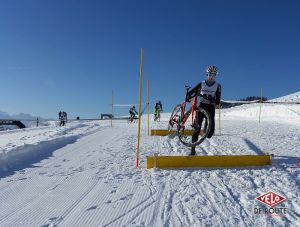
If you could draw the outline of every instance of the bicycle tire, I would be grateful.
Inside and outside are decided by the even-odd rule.
[[[204,126],[205,126],[202,130],[202,125],[199,126],[197,121],[195,124],[195,118],[194,121],[189,127],[188,122],[184,125],[186,126],[181,126],[181,121],[177,126],[177,135],[181,143],[188,147],[195,147],[202,143],[206,138],[208,135],[208,134],[210,131],[212,123],[211,122],[211,118],[208,112],[202,108],[195,111],[198,111],[198,117],[201,112],[204,116],[203,120],[204,119],[205,119]],[[187,135],[185,132],[187,129],[192,131],[192,134],[194,134],[196,130],[200,130],[199,136],[197,141],[192,142],[192,137],[191,135]]]
[[[181,121],[181,104],[179,104],[175,106],[173,110],[169,120],[168,129],[169,131],[173,129],[174,129],[175,125],[177,130],[177,128],[178,123]]]

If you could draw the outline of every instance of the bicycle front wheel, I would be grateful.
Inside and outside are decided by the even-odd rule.
[[[173,111],[169,120],[168,129],[169,130],[171,130],[175,128],[176,129],[179,122],[180,122],[181,118],[181,104],[177,104],[179,105],[176,105],[174,109],[173,110]]]
[[[211,122],[211,118],[208,112],[201,108],[197,110],[196,109],[195,120],[194,118],[192,122],[191,116],[189,117],[187,122],[184,125],[181,123],[177,125],[177,135],[180,141],[185,145],[189,147],[195,147],[202,143],[208,135],[211,128],[212,123]]]

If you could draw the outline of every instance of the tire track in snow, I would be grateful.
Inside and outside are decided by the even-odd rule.
[[[173,210],[177,216],[181,216],[177,213],[177,210],[172,207],[177,205],[174,204],[174,197],[176,193],[177,193],[179,188],[174,185],[173,184],[177,182],[172,173],[170,173],[166,185],[168,186],[164,188],[164,190],[163,194],[164,194],[163,198],[163,202],[161,207],[163,208],[162,216],[163,226],[171,226],[169,225],[173,224],[173,227],[175,223],[171,223],[172,219],[172,213],[171,211]],[[180,181],[178,185],[179,186],[185,181],[185,178],[182,178],[184,179]],[[175,190],[173,189],[176,188]]]
[[[157,217],[155,213],[153,213],[149,223],[150,226],[173,226],[177,224],[174,221],[174,214],[178,219],[178,221],[184,225],[182,221],[181,215],[177,206],[174,199],[178,194],[179,190],[183,183],[187,178],[186,178],[188,174],[181,175],[179,181],[174,177],[172,173],[167,173],[168,178],[163,178],[164,180],[162,184],[158,190],[157,191],[155,200],[156,202],[154,209],[156,211],[161,215]],[[161,177],[165,177],[166,174],[165,174]],[[165,172],[169,170],[164,171]],[[150,181],[152,181],[151,178]]]
[[[163,201],[155,206],[164,207],[164,210],[159,212],[162,213],[161,219],[162,223],[157,223],[158,221],[157,219],[156,222],[153,226],[161,225],[166,226],[173,225],[174,227],[177,223],[172,223],[174,218],[170,211],[173,210],[174,214],[182,225],[186,225],[183,222],[179,207],[174,201],[174,197],[176,197],[180,188],[187,179],[189,179],[190,173],[185,173],[184,176],[181,176],[182,180],[179,181],[174,178],[172,172],[170,172],[174,170],[160,170],[163,171],[169,171],[166,185],[164,185],[163,190],[160,194],[159,199],[163,199]],[[181,153],[186,153],[189,148],[181,144],[179,140],[176,136],[172,136],[167,138],[163,143],[169,150],[171,155],[174,154],[174,149],[175,149]],[[188,222],[192,223],[193,216],[191,212],[187,212]],[[155,221],[155,215],[153,215],[150,224],[152,225]],[[158,143],[156,147],[160,147]],[[159,209],[160,210],[163,208]]]
[[[195,180],[191,178],[192,185],[198,193],[198,194],[204,196],[202,197],[207,199],[205,200],[210,204],[210,208],[214,209],[213,210],[213,212],[215,211],[219,211],[214,213],[218,213],[221,217],[222,218],[218,220],[222,223],[222,226],[227,226],[227,223],[224,223],[223,219],[224,220],[228,220],[228,218],[224,215],[222,210],[216,205],[214,203],[208,193],[203,192],[206,191],[201,187],[197,187],[194,181]],[[202,182],[203,184],[203,181]]]
[[[104,227],[111,225],[128,215],[132,214],[130,213],[135,213],[132,211],[135,211],[141,207],[142,205],[146,204],[145,207],[142,207],[141,212],[139,213],[141,213],[155,202],[156,201],[152,201],[148,204],[147,202],[152,198],[150,197],[148,197],[148,198],[142,201],[135,206],[129,210],[126,211],[126,213],[124,213],[103,226]],[[129,221],[131,222],[137,218],[140,214],[137,214],[139,215],[134,216],[134,218]]]
[[[226,198],[230,198],[231,197],[231,198],[240,209],[239,208],[240,217],[242,217],[242,220],[245,225],[245,226],[249,226],[250,223],[253,226],[255,224],[252,220],[251,218],[252,218],[248,211],[242,206],[240,201],[236,199],[232,192],[232,190],[226,185],[222,179],[222,177],[214,172],[214,173],[211,174],[215,177],[214,179],[217,179],[219,184],[222,185],[222,188],[225,188],[228,193],[231,196],[229,197],[226,194]],[[251,222],[249,223],[245,223],[245,219],[249,220]],[[217,182],[214,180],[214,184]],[[244,215],[243,213],[244,211]]]
[[[205,141],[204,142],[204,148],[201,147],[202,151],[203,151],[207,154],[212,152],[207,151],[209,150],[209,148],[213,147],[214,149],[212,150],[216,151],[216,144],[215,143],[208,140],[207,140]],[[219,207],[217,207],[211,199],[207,199],[211,206],[214,210],[218,210],[220,212],[218,212],[222,218],[220,219],[219,219],[224,226],[225,226],[225,223],[221,220],[226,220],[226,216],[223,215],[222,210],[219,209]],[[204,191],[201,187],[197,187],[192,177],[188,178],[191,180],[192,184],[192,185],[201,196],[201,194],[205,196],[207,197],[205,198],[210,198],[208,194],[204,193]],[[192,224],[193,222],[193,215],[192,213],[187,206],[183,208],[185,209],[183,210],[187,211],[187,221],[191,223],[186,223],[188,224]],[[174,150],[174,146],[168,139],[167,144],[170,146],[171,150]],[[170,224],[170,220],[167,219],[167,222],[165,220],[164,225],[168,224]],[[247,226],[245,222],[244,221],[244,225]],[[231,193],[227,190],[229,194]],[[239,206],[241,207],[240,203]],[[246,214],[248,213],[246,212],[245,212]]]

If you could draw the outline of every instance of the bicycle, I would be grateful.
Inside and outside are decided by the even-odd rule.
[[[196,94],[191,100],[187,100],[188,98],[188,93],[191,87],[185,85],[186,91],[185,100],[183,103],[176,105],[172,113],[169,121],[168,130],[172,130],[176,126],[176,133],[181,143],[189,147],[195,147],[203,142],[208,135],[211,127],[211,119],[209,114],[204,108],[198,107],[197,98]],[[191,101],[191,108],[186,112],[186,106],[188,101]],[[193,141],[192,135],[198,135],[199,133],[198,140],[195,136],[196,141]],[[202,119],[200,126],[199,123],[198,118],[201,117]]]
[[[135,116],[131,116],[127,119],[127,123],[136,123],[138,118]]]

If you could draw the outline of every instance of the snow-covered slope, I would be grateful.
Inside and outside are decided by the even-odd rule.
[[[298,92],[293,93],[289,95],[288,95],[278,98],[270,100],[270,101],[277,102],[300,102],[300,91]]]
[[[261,120],[281,121],[295,123],[300,123],[300,104],[276,104],[264,103],[261,105],[258,103],[254,103],[252,104],[247,104],[222,110],[222,113],[225,117],[244,118],[255,120],[259,120],[259,115],[261,112]],[[269,101],[276,102],[274,101],[281,102],[288,102],[286,103],[294,102],[300,102],[300,91],[295,93],[279,98],[271,100]]]
[[[92,122],[73,122],[65,127],[57,127],[53,126],[0,132],[0,226],[145,226],[296,226],[300,224],[300,170],[299,165],[300,143],[300,126],[296,117],[292,117],[289,124],[280,121],[281,117],[276,104],[272,117],[258,123],[257,119],[251,120],[245,115],[246,107],[251,105],[244,105],[239,111],[235,108],[238,117],[233,118],[229,111],[221,115],[221,127],[216,115],[216,133],[214,137],[206,140],[196,149],[197,155],[214,155],[259,154],[270,153],[274,154],[272,166],[250,168],[195,168],[189,169],[149,170],[145,168],[147,156],[157,153],[161,155],[189,155],[189,149],[181,144],[176,137],[152,137],[147,135],[147,116],[143,116],[142,123],[140,159],[140,169],[135,168],[137,137],[137,124],[118,120],[110,128],[110,121]],[[268,208],[254,199],[270,190],[286,197],[285,201],[272,208],[286,209],[286,214],[273,215],[257,214],[256,210]],[[151,115],[151,128],[166,128],[170,113],[164,113],[160,122],[154,122]]]

